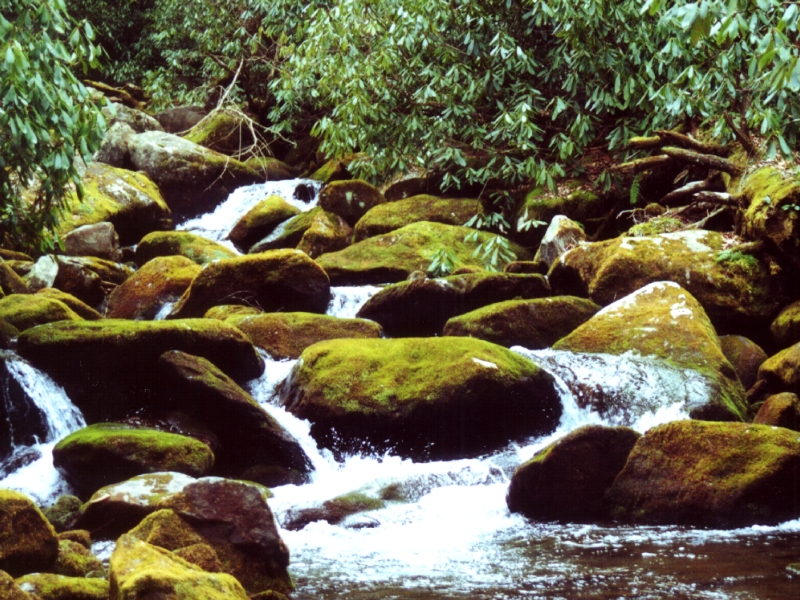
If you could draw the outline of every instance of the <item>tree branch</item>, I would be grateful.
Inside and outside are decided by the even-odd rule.
[[[662,148],[662,152],[669,157],[671,157],[680,162],[698,165],[721,171],[736,176],[742,174],[742,169],[734,163],[726,159],[720,157],[707,154],[703,154],[690,150],[669,146]]]

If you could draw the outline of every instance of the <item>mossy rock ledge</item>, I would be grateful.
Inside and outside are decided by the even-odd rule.
[[[617,477],[608,494],[613,516],[621,522],[644,524],[671,524],[692,526],[729,527],[775,524],[800,517],[800,441],[796,432],[781,428],[740,423],[712,423],[700,421],[676,421],[650,429],[635,445],[624,468]]]
[[[481,244],[494,238],[493,234],[478,231],[468,228],[429,222],[417,222],[383,235],[369,238],[354,244],[343,250],[322,255],[316,261],[327,272],[333,285],[361,285],[387,283],[394,283],[407,279],[410,274],[416,271],[427,271],[437,251],[444,246],[456,256],[455,267],[468,266],[482,268],[486,265],[481,259],[473,256],[475,249]],[[512,249],[520,260],[531,260],[532,254],[520,246],[511,244]],[[464,241],[469,234],[475,234],[478,239],[472,243]]]
[[[618,356],[631,352],[639,356],[652,357],[683,371],[693,374],[692,383],[686,386],[684,398],[670,398],[671,402],[684,401],[684,408],[692,418],[714,420],[744,420],[747,414],[747,404],[745,392],[734,369],[725,357],[715,331],[703,309],[690,293],[674,282],[657,282],[648,285],[606,307],[552,347],[556,350],[567,350],[578,353],[604,353]],[[587,401],[582,395],[577,399],[579,403]]]
[[[53,451],[53,464],[77,490],[87,495],[106,485],[121,482],[139,474],[167,471],[181,472],[194,477],[207,475],[214,463],[214,454],[206,444],[189,437],[146,428],[136,428],[116,423],[98,423],[74,432],[57,443]]]
[[[357,316],[380,323],[388,335],[394,337],[408,337],[440,335],[448,319],[487,305],[515,298],[529,299],[549,296],[550,290],[545,278],[538,274],[518,274],[481,272],[430,279],[423,278],[400,282],[384,287],[369,299],[359,311]]]
[[[18,354],[47,373],[66,390],[70,398],[82,411],[89,422],[118,419],[144,407],[151,406],[155,400],[153,391],[156,387],[156,365],[163,352],[175,349],[206,358],[235,381],[242,383],[259,376],[265,367],[263,361],[251,343],[241,331],[220,321],[207,319],[190,319],[167,321],[133,321],[118,319],[108,319],[101,321],[65,321],[37,326],[22,333],[18,341]]]
[[[0,569],[15,577],[37,571],[47,571],[53,567],[58,554],[58,540],[55,530],[40,510],[28,496],[15,491],[0,489]]]
[[[367,449],[384,450],[421,460],[451,459],[477,455],[505,445],[512,439],[553,431],[563,409],[552,377],[528,360],[499,346],[468,338],[405,338],[373,340],[332,340],[315,344],[304,351],[281,392],[281,402],[289,412],[312,423],[311,434],[323,446],[346,452]]]
[[[154,232],[144,237],[136,247],[135,260],[138,265],[142,266],[154,258],[164,256],[184,256],[201,266],[215,260],[231,258],[237,256],[236,252],[223,245],[198,235],[185,231],[171,231],[167,232]]]

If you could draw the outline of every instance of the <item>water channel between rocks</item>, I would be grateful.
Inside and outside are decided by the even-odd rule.
[[[310,484],[275,488],[270,505],[280,523],[290,510],[307,507],[354,490],[374,492],[391,485],[401,489],[408,502],[388,503],[386,508],[356,515],[337,525],[317,521],[298,531],[280,531],[292,555],[290,570],[297,586],[294,599],[592,598],[800,598],[800,578],[790,576],[784,567],[800,559],[800,519],[772,527],[757,526],[734,530],[704,530],[679,527],[645,527],[534,523],[506,510],[505,495],[513,469],[551,441],[586,423],[627,424],[642,432],[659,423],[687,417],[682,407],[704,391],[702,381],[681,380],[682,373],[657,372],[644,361],[556,356],[555,352],[515,349],[558,377],[564,410],[558,430],[551,435],[510,444],[499,452],[475,459],[420,464],[388,454],[381,456],[355,455],[337,463],[328,451],[320,451],[309,434],[310,425],[278,408],[273,398],[295,361],[276,362],[266,358],[265,375],[246,386],[256,399],[299,440],[316,468]],[[0,486],[23,490],[45,505],[69,488],[52,466],[53,442],[83,425],[83,419],[60,388],[23,361],[10,360],[8,369],[48,418],[49,434],[31,449],[42,454],[39,459],[8,474],[0,473]],[[270,192],[289,198],[298,181],[239,189],[216,212],[180,226],[220,241],[241,215]],[[582,384],[576,396],[604,386],[639,403],[637,414],[603,414],[578,408],[573,391],[577,380]],[[351,318],[378,287],[333,288],[329,314]]]

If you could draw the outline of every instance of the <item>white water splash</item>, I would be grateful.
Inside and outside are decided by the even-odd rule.
[[[335,286],[331,288],[331,299],[326,312],[327,315],[341,318],[354,318],[362,306],[374,295],[383,288],[376,286]]]
[[[63,494],[72,494],[74,491],[53,465],[53,457],[52,452],[57,441],[34,445],[30,449],[37,450],[42,454],[39,458],[15,471],[0,481],[0,488],[15,490],[29,495],[40,506],[48,506],[52,504]]]
[[[177,302],[165,302],[160,308],[154,317],[154,320],[165,320],[171,312]]]

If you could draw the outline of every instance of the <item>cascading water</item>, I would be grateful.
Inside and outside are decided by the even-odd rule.
[[[362,306],[374,295],[382,288],[375,286],[335,286],[331,288],[331,299],[326,314],[340,318],[354,318]]]

